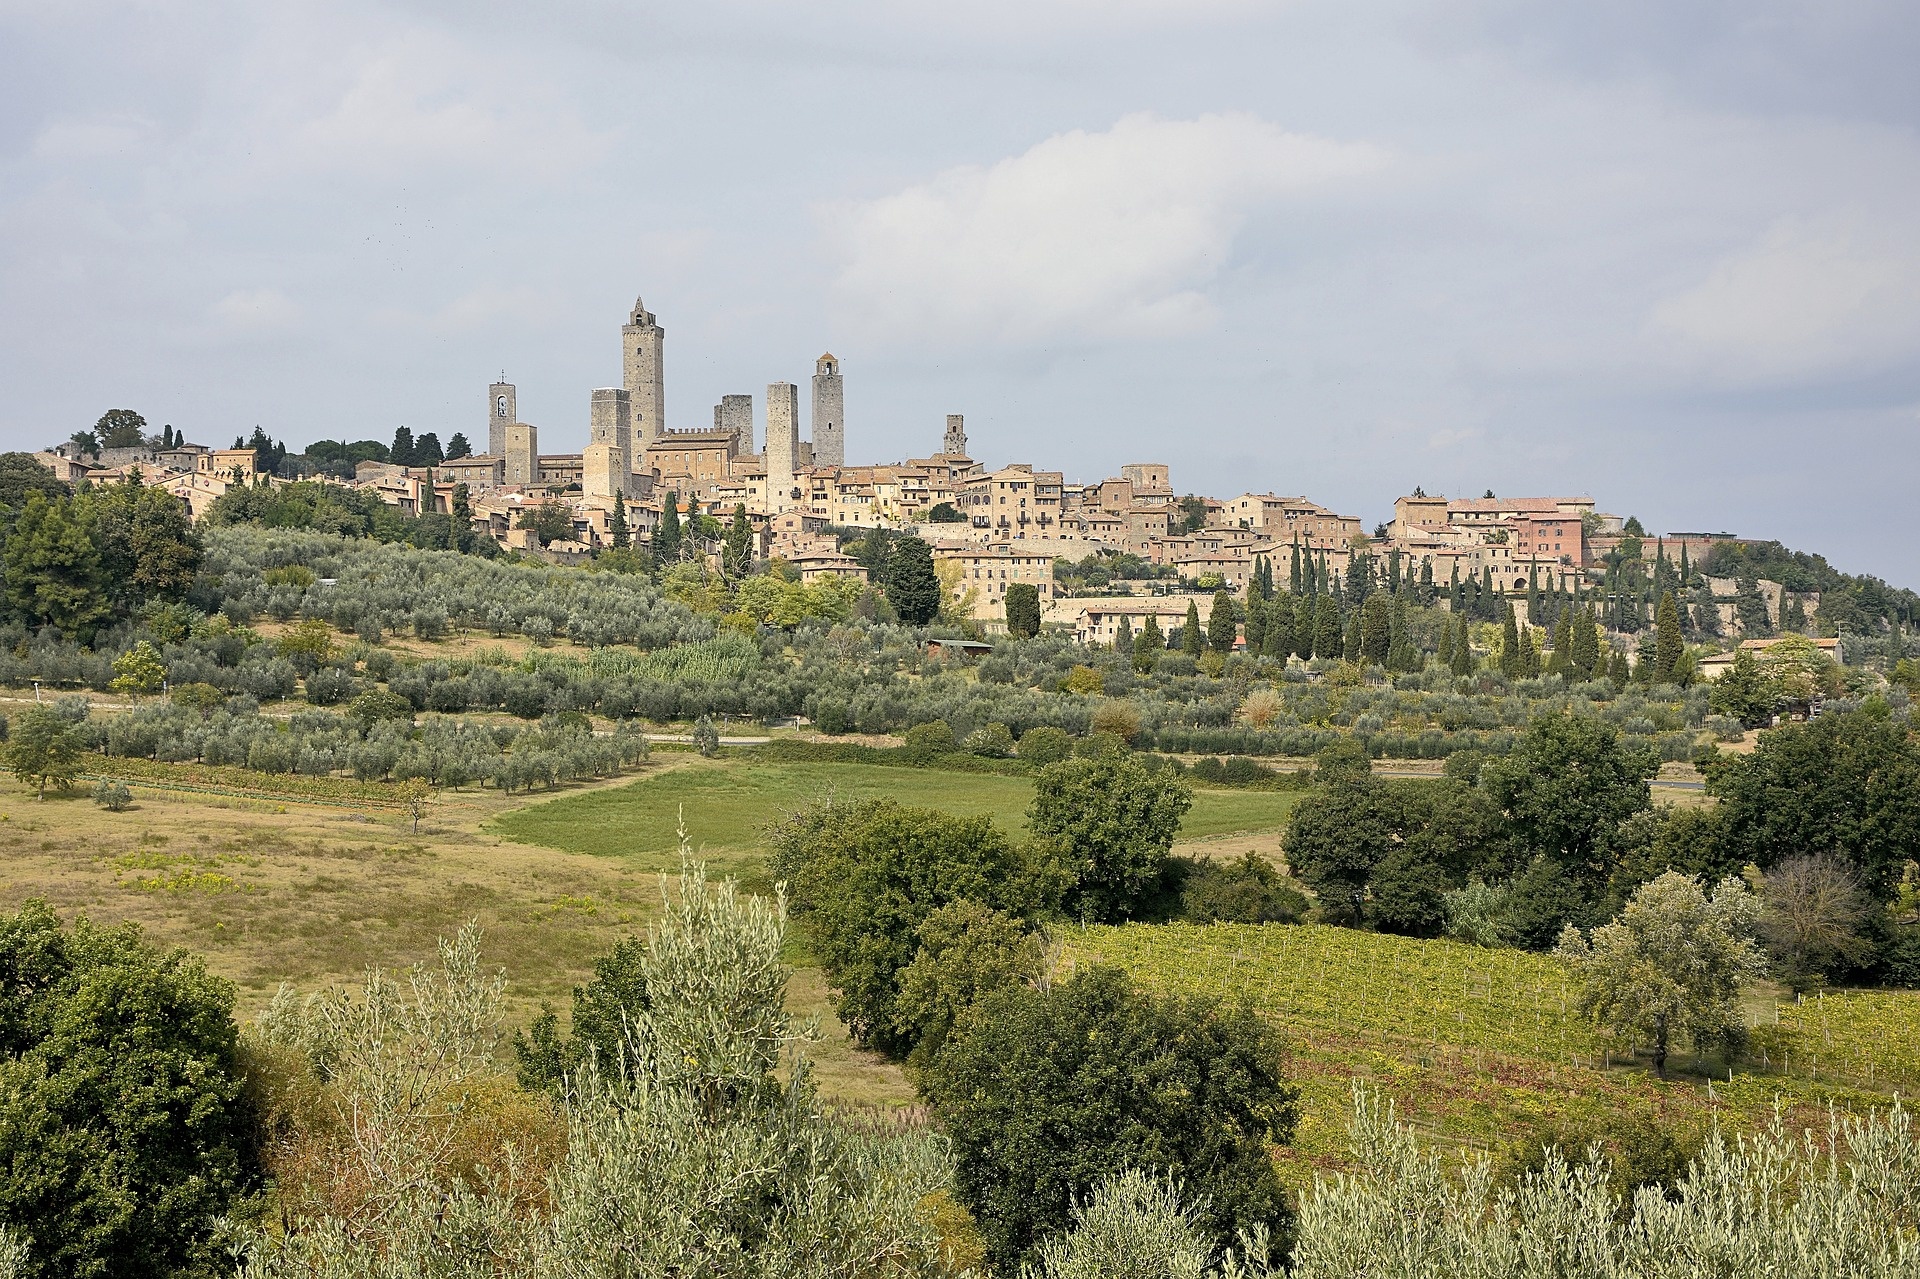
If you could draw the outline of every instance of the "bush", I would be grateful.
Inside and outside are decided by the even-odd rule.
[[[1013,753],[1014,741],[1006,725],[998,722],[992,722],[976,730],[967,737],[965,747],[970,754],[991,758],[1003,758]]]
[[[1187,872],[1181,895],[1182,917],[1193,922],[1268,923],[1297,923],[1306,916],[1310,906],[1305,896],[1289,884],[1267,860],[1249,852],[1238,862],[1200,861]]]
[[[389,720],[411,722],[413,715],[413,706],[407,699],[387,689],[373,689],[356,696],[348,707],[347,715],[369,729],[376,723]]]
[[[1013,1275],[1045,1239],[1069,1226],[1074,1205],[1119,1169],[1148,1167],[1185,1185],[1200,1203],[1195,1222],[1214,1248],[1232,1241],[1238,1230],[1258,1227],[1284,1233],[1291,1219],[1267,1143],[1289,1141],[1298,1117],[1298,1091],[1284,1080],[1285,1050],[1277,1032],[1247,1007],[1230,1010],[1206,999],[1158,998],[1139,992],[1115,969],[1093,969],[1047,991],[1009,985],[987,996],[959,1034],[936,1055],[923,1088],[954,1145],[957,1192],[979,1225],[995,1272]]]
[[[130,789],[123,783],[103,778],[95,787],[92,794],[93,801],[98,805],[112,812],[124,812],[131,806],[132,798]]]
[[[1139,711],[1131,703],[1120,701],[1108,701],[1101,704],[1094,712],[1090,724],[1091,732],[1110,734],[1131,745],[1142,729]]]
[[[163,953],[144,942],[135,926],[97,929],[83,915],[66,931],[46,903],[33,901],[0,922],[0,1167],[0,1220],[29,1243],[22,1276],[212,1273],[223,1265],[214,1224],[254,1182],[249,1119],[243,1106],[232,989],[182,952]]]
[[[1073,740],[1070,734],[1060,729],[1048,726],[1030,728],[1020,736],[1017,749],[1018,757],[1036,767],[1058,762],[1070,757],[1073,751]]]
[[[925,765],[943,755],[952,753],[958,748],[951,728],[945,720],[934,720],[913,726],[905,734],[905,754],[911,763]]]
[[[358,689],[358,684],[350,672],[337,667],[323,667],[306,676],[305,691],[306,700],[312,704],[322,706],[336,705],[353,697]]]

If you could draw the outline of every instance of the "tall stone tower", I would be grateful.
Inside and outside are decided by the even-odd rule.
[[[503,455],[506,442],[506,428],[517,421],[517,399],[515,386],[503,380],[490,385],[488,400],[489,406],[488,415],[489,425],[487,450],[490,455],[498,457]]]
[[[752,396],[744,394],[724,395],[714,411],[714,430],[731,434],[735,438],[735,454],[749,454],[755,452],[755,432]]]
[[[633,469],[630,424],[630,395],[619,387],[593,390],[590,411],[590,441],[583,455],[582,492],[589,496],[609,497],[630,492]]]
[[[664,329],[658,324],[654,315],[646,311],[642,300],[637,298],[627,324],[622,327],[624,386],[630,398],[633,435],[640,450],[659,439],[665,430],[663,364]]]
[[[503,444],[503,452],[505,460],[503,482],[510,486],[531,487],[540,482],[537,431],[533,425],[515,422],[506,428]]]
[[[967,456],[967,439],[964,427],[964,416],[959,414],[948,414],[946,418],[946,427],[942,450],[944,454],[952,456]]]
[[[769,385],[767,392],[767,426],[765,460],[769,509],[777,511],[791,506],[799,453],[798,387],[793,383],[778,382]]]
[[[814,465],[838,467],[845,465],[844,442],[844,407],[843,384],[837,359],[830,352],[818,358],[812,384],[812,408],[811,427],[812,459]]]

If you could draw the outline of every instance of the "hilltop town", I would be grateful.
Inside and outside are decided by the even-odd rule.
[[[1166,462],[1125,464],[1118,475],[1084,482],[1029,458],[990,467],[975,455],[961,414],[948,414],[934,452],[891,462],[849,464],[842,364],[831,352],[817,358],[804,439],[798,385],[773,381],[757,407],[751,393],[729,394],[713,407],[711,428],[671,429],[666,420],[666,330],[638,298],[620,328],[623,385],[589,392],[587,445],[581,453],[542,453],[539,425],[520,420],[516,385],[501,379],[486,388],[484,452],[459,431],[446,444],[400,427],[391,446],[375,441],[318,441],[296,456],[260,431],[225,448],[190,442],[169,425],[157,436],[140,426],[81,433],[34,456],[69,484],[139,478],[180,498],[196,521],[233,490],[311,481],[362,490],[407,517],[444,513],[502,548],[569,564],[655,537],[663,522],[745,512],[755,560],[776,561],[803,583],[832,577],[864,582],[869,571],[844,548],[848,534],[875,529],[912,532],[930,545],[951,613],[990,633],[1004,628],[1008,587],[1031,584],[1048,626],[1106,644],[1153,621],[1164,634],[1223,589],[1242,600],[1262,567],[1280,565],[1297,593],[1303,568],[1320,585],[1340,587],[1354,571],[1422,584],[1428,597],[1458,601],[1462,591],[1512,604],[1519,624],[1552,626],[1553,617],[1535,617],[1543,591],[1557,601],[1632,583],[1636,616],[1607,618],[1628,632],[1650,623],[1663,573],[1685,592],[1684,621],[1695,636],[1759,636],[1818,615],[1821,593],[1788,582],[1697,574],[1719,544],[1744,542],[1727,532],[1648,533],[1634,520],[1600,510],[1592,496],[1447,497],[1418,490],[1394,500],[1392,519],[1372,526],[1304,497],[1253,491],[1230,496],[1182,495]]]

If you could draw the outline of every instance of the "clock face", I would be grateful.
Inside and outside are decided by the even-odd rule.
[[[504,418],[508,416],[508,403],[506,395],[500,395],[496,401],[496,412],[497,416]]]

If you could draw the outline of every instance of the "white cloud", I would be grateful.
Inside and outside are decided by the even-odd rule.
[[[1680,340],[1684,354],[1706,364],[1715,373],[1740,380],[1769,381],[1860,368],[1909,357],[1920,338],[1920,250],[1908,228],[1895,228],[1866,217],[1832,215],[1821,218],[1788,218],[1777,222],[1756,242],[1720,261],[1700,283],[1657,304],[1649,320],[1654,334]]]
[[[43,128],[32,144],[32,155],[38,160],[58,162],[124,156],[148,141],[155,130],[152,122],[136,116],[107,116],[95,118],[54,120]]]
[[[1126,116],[1105,133],[1064,132],[991,167],[968,166],[943,172],[928,182],[877,200],[829,206],[824,219],[844,264],[835,284],[852,315],[879,335],[907,339],[1013,342],[1162,334],[1199,328],[1213,315],[1205,289],[1230,259],[1236,235],[1248,216],[1279,201],[1377,170],[1386,159],[1376,148],[1299,135],[1246,114],[1209,115],[1182,122],[1141,114]]]

